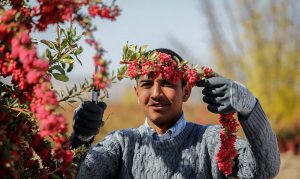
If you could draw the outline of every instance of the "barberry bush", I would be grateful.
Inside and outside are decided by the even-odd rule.
[[[28,0],[1,0],[0,5],[0,128],[0,175],[6,178],[47,178],[60,177],[73,178],[76,173],[76,166],[73,161],[77,153],[70,149],[67,133],[67,124],[63,115],[58,111],[60,103],[65,102],[73,103],[75,98],[80,98],[82,91],[90,91],[95,87],[99,89],[104,89],[112,82],[107,69],[108,63],[103,57],[104,49],[96,41],[92,33],[98,29],[92,22],[92,18],[99,18],[113,20],[119,15],[120,11],[114,0],[108,4],[98,0],[39,0],[32,2]],[[95,72],[92,80],[88,80],[81,84],[76,84],[71,89],[67,89],[67,93],[62,93],[53,89],[52,80],[58,80],[65,82],[69,81],[68,73],[72,71],[76,61],[81,63],[78,56],[84,49],[77,44],[82,37],[86,38],[86,42],[92,46],[95,50],[94,60],[95,64]],[[56,39],[52,42],[48,39],[37,41],[32,38],[32,34],[47,30],[49,26],[55,26]],[[46,49],[43,56],[37,56],[37,45],[44,45]],[[83,34],[77,34],[76,26],[82,30]]]

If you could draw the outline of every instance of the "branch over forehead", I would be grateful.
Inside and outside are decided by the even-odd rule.
[[[164,53],[170,55],[171,55],[172,59],[175,60],[174,57],[177,57],[181,63],[183,60],[181,57],[182,56],[180,56],[175,52],[169,49],[165,48],[158,48],[156,49],[151,50],[145,53],[147,54],[152,53],[154,51]]]
[[[144,76],[150,79],[155,79],[161,77],[166,80],[170,81],[174,84],[181,80],[184,84],[183,85],[184,87],[186,83],[192,87],[195,86],[196,82],[206,77],[211,73],[213,73],[212,70],[208,70],[205,68],[199,69],[197,65],[193,65],[189,66],[187,60],[183,60],[177,53],[169,49],[161,48],[156,49],[147,51],[147,46],[142,46],[138,48],[136,45],[130,45],[126,44],[123,49],[122,59],[119,63],[124,66],[118,69],[118,80],[125,78],[135,79],[138,83],[140,77]]]

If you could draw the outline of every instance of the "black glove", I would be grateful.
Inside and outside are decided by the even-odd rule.
[[[81,140],[84,141],[88,141],[92,139],[99,131],[99,129],[101,125],[104,112],[106,108],[106,104],[104,102],[100,102],[97,104],[93,103],[90,101],[85,101],[75,110],[74,117],[73,127],[75,135]]]
[[[205,87],[202,91],[203,97],[203,101],[208,104],[208,110],[214,113],[227,114],[227,113],[236,112],[246,116],[251,112],[254,107],[256,103],[256,98],[252,94],[246,87],[239,83],[225,78],[221,76],[217,76],[219,77],[214,77],[207,79],[199,81],[195,84],[199,87]]]

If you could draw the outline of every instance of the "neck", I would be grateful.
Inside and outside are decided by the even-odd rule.
[[[174,125],[180,118],[182,114],[182,112],[180,115],[169,122],[168,123],[156,124],[152,122],[149,118],[147,118],[147,122],[149,126],[153,129],[159,134],[161,135],[166,133],[166,131]]]

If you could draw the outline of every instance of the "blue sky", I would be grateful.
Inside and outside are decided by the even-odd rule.
[[[108,52],[105,54],[105,58],[112,61],[110,69],[116,69],[122,54],[122,48],[125,43],[141,45],[145,44],[149,45],[149,49],[160,48],[169,48],[174,50],[184,58],[190,60],[195,64],[204,65],[210,65],[209,58],[210,51],[209,44],[209,34],[207,30],[206,20],[201,12],[199,1],[195,0],[184,1],[178,0],[131,0],[121,1],[116,1],[122,10],[121,15],[113,22],[97,18],[93,21],[98,29],[95,35],[96,38]],[[85,50],[80,56],[84,64],[83,66],[75,65],[77,66],[71,75],[77,78],[81,78],[83,76],[88,76],[92,74],[93,65],[92,56],[95,52],[83,42],[81,44]],[[53,28],[49,28],[47,32],[35,36],[39,39],[47,39],[55,37],[55,31]],[[39,51],[43,51],[43,48],[39,47]]]
[[[179,0],[125,0],[127,1],[117,0],[116,2],[122,10],[121,15],[113,22],[97,18],[93,21],[98,29],[94,36],[102,45],[106,51],[104,58],[111,60],[110,70],[114,70],[118,68],[118,64],[122,54],[122,48],[125,43],[141,45],[145,44],[149,45],[149,49],[162,48],[168,48],[174,50],[185,59],[191,60],[193,64],[211,66],[210,58],[209,35],[206,20],[201,11],[200,2],[196,0],[183,1]],[[94,51],[82,41],[81,45],[83,46],[84,50],[80,57],[83,63],[83,66],[76,64],[73,71],[70,75],[70,83],[77,83],[81,81],[85,78],[91,78],[93,73],[94,66],[92,58]],[[39,39],[50,39],[55,37],[55,30],[50,27],[46,33],[38,34],[35,37]],[[43,47],[39,46],[39,51],[43,52]]]

